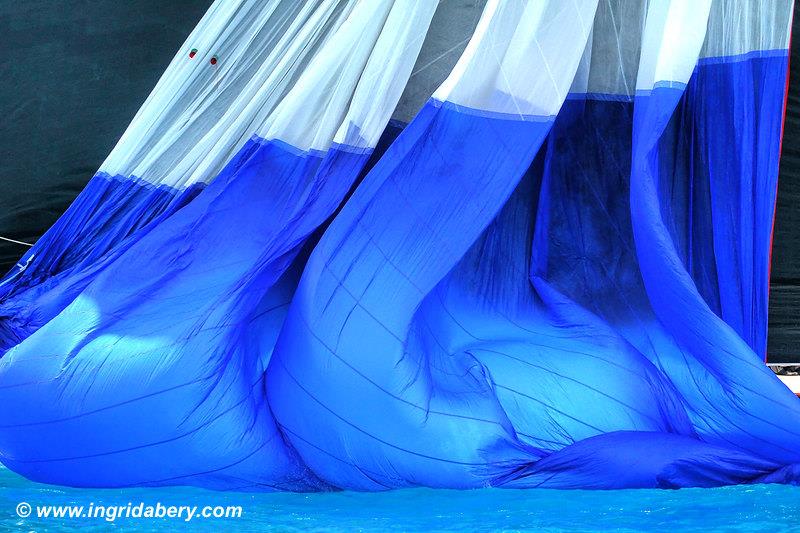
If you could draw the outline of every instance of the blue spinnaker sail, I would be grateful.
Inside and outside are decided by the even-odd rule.
[[[81,260],[80,264],[22,288],[24,269],[12,274],[0,329],[8,350],[0,360],[0,459],[9,467],[38,481],[83,486],[191,485],[242,490],[382,490],[406,487],[612,488],[713,486],[741,483],[800,483],[800,402],[764,365],[770,248],[792,3],[730,0],[488,2],[471,38],[449,75],[382,154],[374,151],[403,93],[429,25],[436,24],[435,2],[365,1],[321,3],[294,17],[283,52],[301,62],[248,116],[249,141],[234,135],[203,164],[180,161],[181,172],[202,185],[174,209],[161,211],[131,233]],[[280,2],[265,2],[279,14],[294,13]]]

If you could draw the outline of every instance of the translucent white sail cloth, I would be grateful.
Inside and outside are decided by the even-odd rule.
[[[771,232],[792,2],[575,0],[488,1],[461,57],[386,152],[374,150],[392,115],[413,109],[415,58],[436,32],[447,2],[365,1],[355,2],[217,2],[182,50],[95,180],[106,187],[75,204],[41,246],[5,280],[1,337],[8,350],[0,361],[0,458],[9,467],[40,481],[86,486],[185,484],[231,489],[315,490],[337,488],[376,490],[413,486],[469,488],[482,486],[592,488],[707,486],[759,482],[799,482],[800,436],[799,401],[763,366]],[[98,236],[72,256],[59,247],[60,234]]]
[[[398,21],[400,6],[390,20],[391,1],[321,0],[298,2],[291,0],[216,0],[177,54],[97,174],[65,216],[27,253],[0,286],[0,294],[18,293],[68,271],[89,266],[143,228],[181,208],[221,172],[254,134],[267,139],[278,135],[302,149],[326,150],[335,134],[337,143],[351,142],[363,149],[374,147],[406,83],[435,5],[402,6],[409,20]],[[356,94],[355,87],[361,78],[361,90]],[[373,66],[365,70],[369,57]]]

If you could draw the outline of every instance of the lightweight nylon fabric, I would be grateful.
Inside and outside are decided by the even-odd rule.
[[[311,236],[337,208],[363,169],[405,87],[435,6],[431,3],[397,0],[349,4],[296,80],[228,165],[193,200],[90,267],[66,275],[28,305],[39,321],[0,360],[0,459],[9,467],[39,481],[84,486],[190,484],[214,488],[268,490],[382,490],[405,487],[671,488],[765,482],[800,483],[800,403],[764,364],[769,256],[792,2],[731,0],[489,1],[463,54],[443,83],[369,171],[315,244]]]
[[[32,315],[42,304],[37,301],[53,287],[70,284],[74,292],[81,288],[73,282],[78,272],[95,269],[106,256],[119,254],[147,231],[191,201],[258,132],[307,67],[322,45],[339,29],[356,5],[356,1],[217,0],[187,39],[100,169],[68,210],[0,282],[0,351],[22,340],[43,321]]]
[[[473,38],[450,77],[384,155],[333,222],[310,257],[281,332],[267,374],[267,392],[271,408],[282,431],[312,471],[341,487],[368,491],[416,485],[466,488],[484,485],[506,469],[514,470],[542,455],[521,441],[487,377],[490,371],[468,348],[453,346],[414,322],[425,314],[425,298],[467,250],[509,196],[552,125],[553,116],[565,97],[590,33],[597,1],[585,1],[571,5],[557,2],[489,2]],[[527,79],[505,77],[506,72],[527,72]],[[543,83],[542,71],[554,73]]]
[[[189,202],[227,165],[248,157],[250,138],[272,139],[276,136],[302,151],[326,151],[335,133],[334,143],[365,152],[375,146],[408,76],[366,78],[350,109],[349,129],[338,130],[346,103],[353,95],[351,86],[362,73],[363,61],[332,63],[332,57],[348,49],[365,54],[372,49],[368,35],[358,44],[359,32],[351,22],[349,33],[341,28],[359,3],[355,0],[300,2],[277,0],[246,0],[215,3],[187,40],[104,164],[73,205],[0,282],[0,352],[18,343],[68,305],[95,275],[152,229]],[[413,62],[414,50],[388,55],[389,38],[383,42],[386,72],[405,72]],[[377,2],[383,13],[361,11],[360,22],[378,31],[389,2]],[[400,34],[393,45],[418,47],[417,38],[425,38],[425,23],[412,30],[414,41]],[[209,63],[211,56],[219,59],[215,66]],[[321,60],[332,64],[320,70]]]
[[[272,114],[215,180],[190,203],[137,239],[113,260],[105,260],[93,271],[68,277],[45,295],[60,304],[72,290],[71,283],[86,285],[68,306],[0,360],[6,392],[20,400],[6,406],[2,438],[7,443],[4,464],[37,479],[83,486],[119,486],[188,483],[225,488],[244,486],[306,490],[325,486],[299,462],[277,433],[264,397],[264,369],[294,287],[292,265],[307,238],[333,212],[363,168],[400,95],[423,40],[436,4],[404,0],[373,2],[359,1]],[[125,432],[113,431],[110,426],[123,419],[130,421]],[[66,388],[77,403],[63,400]],[[58,448],[52,450],[53,436],[58,435]]]

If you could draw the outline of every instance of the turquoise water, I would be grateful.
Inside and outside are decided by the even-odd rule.
[[[498,490],[452,491],[417,489],[384,493],[266,494],[222,493],[189,488],[102,490],[69,489],[32,483],[2,468],[0,472],[0,531],[67,531],[79,527],[85,531],[372,531],[643,531],[800,531],[800,488],[770,485],[664,491],[647,490],[609,491]],[[35,505],[122,505],[143,503],[147,505],[233,505],[242,507],[242,517],[225,519],[197,518],[189,522],[178,519],[121,518],[112,523],[100,518],[70,519],[18,518],[14,509],[22,501]]]

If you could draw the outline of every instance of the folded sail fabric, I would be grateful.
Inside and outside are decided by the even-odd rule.
[[[633,128],[631,183],[631,222],[642,279],[655,316],[674,340],[677,350],[655,347],[655,359],[677,387],[698,434],[704,441],[733,447],[779,464],[799,461],[800,416],[796,398],[762,362],[766,341],[766,292],[768,288],[769,244],[775,201],[779,141],[787,64],[786,47],[791,8],[788,4],[765,11],[750,2],[713,3],[703,49],[700,31],[691,52],[702,55],[696,65],[677,63],[675,54],[662,53],[640,68]],[[698,261],[691,250],[712,245],[715,262],[706,261],[705,273],[716,269],[717,284],[702,294],[691,275]],[[668,12],[663,35],[687,37],[687,30]],[[709,218],[693,217],[691,201],[698,201]],[[693,146],[674,134],[678,127],[693,140]],[[675,121],[690,115],[690,125],[675,126]],[[687,163],[680,158],[698,158]]]
[[[69,306],[3,357],[0,371],[17,400],[3,415],[6,447],[5,464],[35,478],[76,485],[195,484],[224,487],[246,486],[303,489],[325,487],[297,461],[277,432],[265,402],[263,372],[293,288],[291,264],[308,236],[332,213],[352,185],[388,121],[408,77],[436,5],[412,0],[355,2],[343,23],[326,41],[295,84],[220,175],[190,203],[140,237],[97,274]],[[127,418],[124,431],[111,431],[110,425]],[[60,401],[66,386],[76,403]]]
[[[18,343],[53,314],[44,310],[63,307],[51,296],[41,296],[55,287],[73,297],[85,286],[75,273],[83,272],[83,279],[89,279],[100,262],[131,245],[136,239],[195,197],[240,151],[309,65],[317,50],[340,27],[354,6],[354,2],[266,0],[219,0],[214,3],[171,62],[154,89],[91,182],[54,226],[27,252],[0,283],[0,351]]]
[[[446,312],[428,312],[428,297],[438,302],[436,285],[467,251],[509,197],[543,141],[569,89],[591,29],[597,1],[570,2],[489,2],[472,40],[452,74],[379,161],[326,232],[308,261],[267,371],[267,392],[271,409],[287,439],[315,473],[343,488],[371,490],[418,485],[465,488],[484,486],[497,474],[536,460],[542,454],[519,439],[489,377],[492,369],[477,358],[468,346],[459,346],[437,332],[437,326],[458,327]]]
[[[739,280],[718,278],[717,271],[741,272],[726,262],[720,247],[768,239],[768,235],[740,234],[734,242],[711,224],[711,214],[740,208],[731,188],[709,186],[707,175],[720,163],[711,156],[706,134],[710,127],[730,138],[727,152],[713,155],[731,160],[768,156],[777,137],[765,144],[754,143],[751,135],[734,144],[730,139],[756,126],[779,136],[786,67],[786,52],[753,53],[745,47],[785,48],[790,5],[784,3],[782,14],[738,3],[652,5],[649,10],[637,78],[628,76],[626,97],[593,94],[568,114],[560,115],[547,153],[533,248],[533,279],[553,287],[599,317],[652,362],[674,387],[673,397],[684,409],[692,430],[687,432],[598,435],[563,449],[532,467],[516,485],[614,488],[621,486],[702,486],[759,481],[784,464],[796,462],[797,400],[781,385],[748,346],[724,324],[714,296]],[[771,209],[775,196],[755,194],[761,209]],[[778,160],[774,158],[763,172],[775,178]],[[596,474],[598,467],[617,474],[603,479]],[[708,11],[708,22],[697,20],[700,6]],[[700,103],[713,106],[713,111],[696,112]],[[757,230],[769,232],[771,217]],[[756,316],[765,330],[766,313]],[[709,53],[724,54],[716,58],[702,58]],[[718,90],[720,82],[726,82],[727,91]],[[603,159],[603,166],[585,163]],[[730,36],[745,36],[745,44]],[[726,113],[740,114],[735,122]],[[566,464],[576,465],[570,471],[561,468]],[[705,84],[714,79],[714,91]],[[768,69],[768,75],[751,76]]]
[[[573,488],[685,487],[764,482],[800,483],[800,403],[764,365],[769,255],[792,3],[734,0],[488,1],[464,53],[438,89],[366,175],[337,214],[404,91],[434,12],[435,2],[366,1],[262,4],[290,26],[264,20],[264,29],[288,40],[279,55],[299,61],[284,85],[261,82],[272,95],[248,115],[236,96],[206,126],[130,125],[131,160],[109,157],[121,175],[178,176],[208,184],[183,206],[169,209],[42,283],[26,301],[23,287],[8,302],[24,302],[34,327],[19,328],[0,362],[0,461],[39,481],[84,486],[189,484],[215,488],[259,490],[387,489],[416,486],[466,488],[487,486]],[[176,148],[206,139],[217,148],[198,160]],[[4,286],[34,286],[18,268]],[[232,136],[228,114],[253,118]],[[148,136],[148,127],[172,131],[170,141]],[[151,110],[189,105],[178,95],[172,104],[153,102]],[[317,36],[314,40],[287,29],[295,22]],[[210,11],[220,16],[236,3],[220,1]],[[121,204],[115,220],[142,212]],[[318,243],[310,237],[336,212]],[[269,60],[253,60],[245,79]],[[289,51],[313,41],[313,52]],[[236,23],[218,31],[234,36]]]

